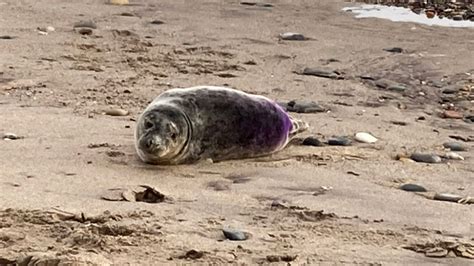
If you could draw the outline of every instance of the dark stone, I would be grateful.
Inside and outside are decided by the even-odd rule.
[[[409,157],[413,160],[417,162],[430,163],[439,163],[442,161],[440,157],[436,155],[432,154],[416,153],[414,153]]]
[[[352,141],[349,139],[345,137],[333,137],[329,139],[328,138],[327,144],[333,146],[350,146]]]
[[[160,20],[154,20],[150,22],[150,24],[157,25],[165,24],[164,23],[164,22]]]
[[[403,51],[403,49],[399,47],[395,47],[391,48],[386,48],[382,50],[393,53],[402,53]]]
[[[224,235],[228,240],[237,241],[243,241],[248,239],[248,237],[246,233],[245,232],[233,229],[224,229],[222,230]]]
[[[402,190],[410,192],[427,192],[427,190],[423,187],[419,185],[415,184],[404,184],[399,187]]]
[[[302,145],[309,146],[323,146],[323,143],[316,138],[314,137],[308,137],[303,140]]]
[[[10,40],[15,38],[15,37],[7,35],[2,35],[1,37],[0,35],[0,39],[6,40]]]
[[[467,151],[468,149],[468,147],[462,143],[456,142],[445,142],[444,144],[443,142],[443,147],[451,150],[452,151]]]

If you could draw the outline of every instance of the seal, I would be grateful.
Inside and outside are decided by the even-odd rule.
[[[308,128],[305,122],[293,118],[287,113],[275,102],[263,96],[250,94],[232,88],[209,86],[170,89],[161,94],[152,101],[142,113],[137,121],[135,136],[135,145],[137,153],[142,161],[152,164],[189,164],[205,159],[211,159],[217,161],[265,156],[283,149],[294,136]]]

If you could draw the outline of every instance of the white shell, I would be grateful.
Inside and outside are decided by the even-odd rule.
[[[355,134],[355,140],[360,141],[358,142],[369,143],[374,143],[379,140],[370,134],[364,132],[360,132]]]
[[[463,159],[465,158],[460,155],[454,152],[449,152],[445,154],[445,158],[455,160],[465,160]]]

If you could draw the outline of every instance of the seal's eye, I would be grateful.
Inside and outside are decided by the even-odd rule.
[[[153,127],[154,126],[152,122],[148,121],[147,120],[144,124],[145,129],[149,129]]]

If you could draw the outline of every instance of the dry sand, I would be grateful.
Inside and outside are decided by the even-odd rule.
[[[419,151],[443,153],[442,143],[451,140],[450,135],[468,137],[474,135],[472,124],[458,119],[439,118],[441,89],[432,85],[436,82],[461,82],[472,89],[469,73],[474,73],[474,30],[442,28],[372,19],[359,20],[339,10],[348,4],[341,1],[270,1],[274,6],[270,8],[240,5],[238,1],[186,1],[180,0],[132,1],[130,6],[107,5],[101,0],[76,1],[42,0],[0,0],[0,34],[15,37],[0,40],[0,133],[12,132],[25,138],[17,140],[0,140],[0,258],[12,260],[30,256],[52,262],[80,261],[101,264],[134,264],[229,263],[250,264],[288,261],[292,264],[472,265],[472,260],[455,256],[453,252],[442,258],[432,258],[402,247],[447,241],[472,245],[474,236],[474,206],[432,200],[397,189],[404,182],[416,183],[438,192],[474,196],[473,144],[469,141],[470,151],[461,153],[466,160],[435,164],[413,163],[394,160],[396,153]],[[330,108],[330,113],[294,114],[312,125],[302,137],[313,135],[323,139],[336,135],[352,135],[359,131],[370,132],[380,140],[374,144],[358,144],[348,147],[313,147],[294,145],[270,157],[183,166],[150,166],[139,162],[133,147],[134,120],[151,99],[168,88],[207,85],[227,86],[279,100],[303,99],[316,101]],[[134,188],[143,184],[153,186],[169,198],[161,203],[107,201],[100,198],[111,188]],[[411,85],[407,93],[387,92],[357,78],[362,73],[399,80]],[[345,73],[346,80],[335,80],[294,74],[303,67],[328,67]],[[225,241],[221,230],[228,227],[242,230],[252,235],[247,241]],[[94,20],[97,26],[92,35],[85,36],[73,31],[73,25],[80,20]],[[472,95],[467,89],[455,106],[466,115],[472,114]],[[278,33],[301,32],[312,39],[307,41],[279,41]],[[129,110],[131,115],[120,117],[105,116],[101,113],[112,106]],[[56,30],[45,35],[37,33],[37,27],[53,26]],[[400,55],[382,49],[396,46],[405,49]],[[407,126],[395,125],[390,121],[404,121]],[[105,144],[105,147],[91,148],[90,144]],[[320,195],[321,187],[331,188]],[[159,19],[165,24],[149,24]]]

